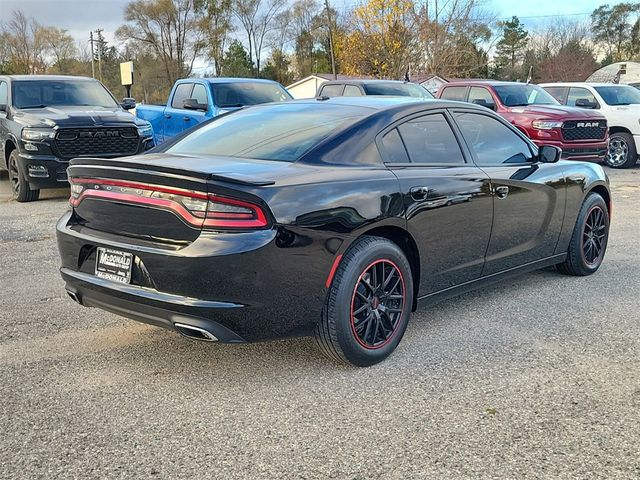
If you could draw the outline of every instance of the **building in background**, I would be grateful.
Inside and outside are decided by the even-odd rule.
[[[636,62],[618,62],[606,66],[593,73],[587,80],[587,82],[608,83],[633,84],[640,84],[640,63]],[[615,81],[620,71],[619,81]]]

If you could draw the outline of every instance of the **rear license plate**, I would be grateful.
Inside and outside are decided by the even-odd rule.
[[[101,278],[127,284],[131,282],[131,276],[133,259],[133,255],[129,253],[102,247],[98,247],[96,260],[95,275]]]

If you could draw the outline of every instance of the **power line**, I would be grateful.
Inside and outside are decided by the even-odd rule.
[[[524,16],[514,15],[506,17],[498,18],[498,20],[510,20],[514,16],[518,17],[520,19],[525,19],[548,18],[558,18],[576,16],[580,16],[591,15],[593,12],[584,12],[582,13],[556,14],[536,15]]]

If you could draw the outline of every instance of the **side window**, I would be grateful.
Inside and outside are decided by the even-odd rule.
[[[509,128],[496,119],[486,115],[462,112],[458,112],[454,115],[470,147],[475,151],[478,163],[482,165],[493,165],[532,162],[533,155],[526,141],[521,138]]]
[[[471,87],[469,93],[468,102],[476,104],[490,108],[495,108],[495,102],[490,92],[486,88],[482,87]]]
[[[1,82],[0,80],[0,105],[7,105],[8,101],[8,90],[7,83],[5,82]]]
[[[172,100],[171,107],[178,109],[183,109],[183,102],[191,97],[191,93],[194,85],[193,83],[182,83],[177,86],[175,90],[174,96]]]
[[[343,85],[337,84],[333,84],[331,85],[327,85],[322,87],[320,96],[324,96],[331,97],[341,96],[343,88]]]
[[[458,101],[464,101],[466,96],[467,87],[463,86],[457,87],[454,86],[450,87],[444,87],[441,97],[443,99]]]
[[[460,147],[450,126],[443,114],[431,114],[413,119],[399,126],[398,130],[407,150],[411,162],[426,164],[464,164],[464,159]]]
[[[201,104],[208,105],[208,99],[207,90],[205,86],[201,84],[195,84],[190,98],[194,99]]]
[[[595,97],[588,89],[579,87],[572,87],[569,89],[569,93],[566,104],[568,106],[576,106],[584,108],[596,108],[598,103]],[[576,103],[577,100],[581,100],[578,105]]]
[[[385,161],[388,163],[409,163],[410,161],[408,157],[407,152],[397,129],[393,129],[384,135],[382,139],[382,143],[385,153]]]
[[[545,90],[551,95],[559,102],[562,104],[566,104],[566,95],[567,91],[566,87],[563,87],[553,86],[551,87],[544,87]]]
[[[346,85],[343,94],[343,96],[350,97],[358,96],[362,96],[362,93],[358,87],[353,85]]]

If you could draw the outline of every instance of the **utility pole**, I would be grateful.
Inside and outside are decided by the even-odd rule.
[[[95,71],[94,52],[94,44],[93,31],[91,31],[90,34],[91,55],[91,63],[92,77],[95,78]]]
[[[331,17],[330,9],[328,0],[325,0],[325,5],[328,24],[329,42],[330,53],[333,79],[337,81],[337,76],[335,62],[335,58],[333,42],[333,31]]]
[[[102,58],[101,58],[103,46],[104,43],[102,34],[103,30],[104,29],[96,29],[98,49],[98,65],[99,79],[102,83],[103,80],[102,75],[102,64],[101,62]]]

